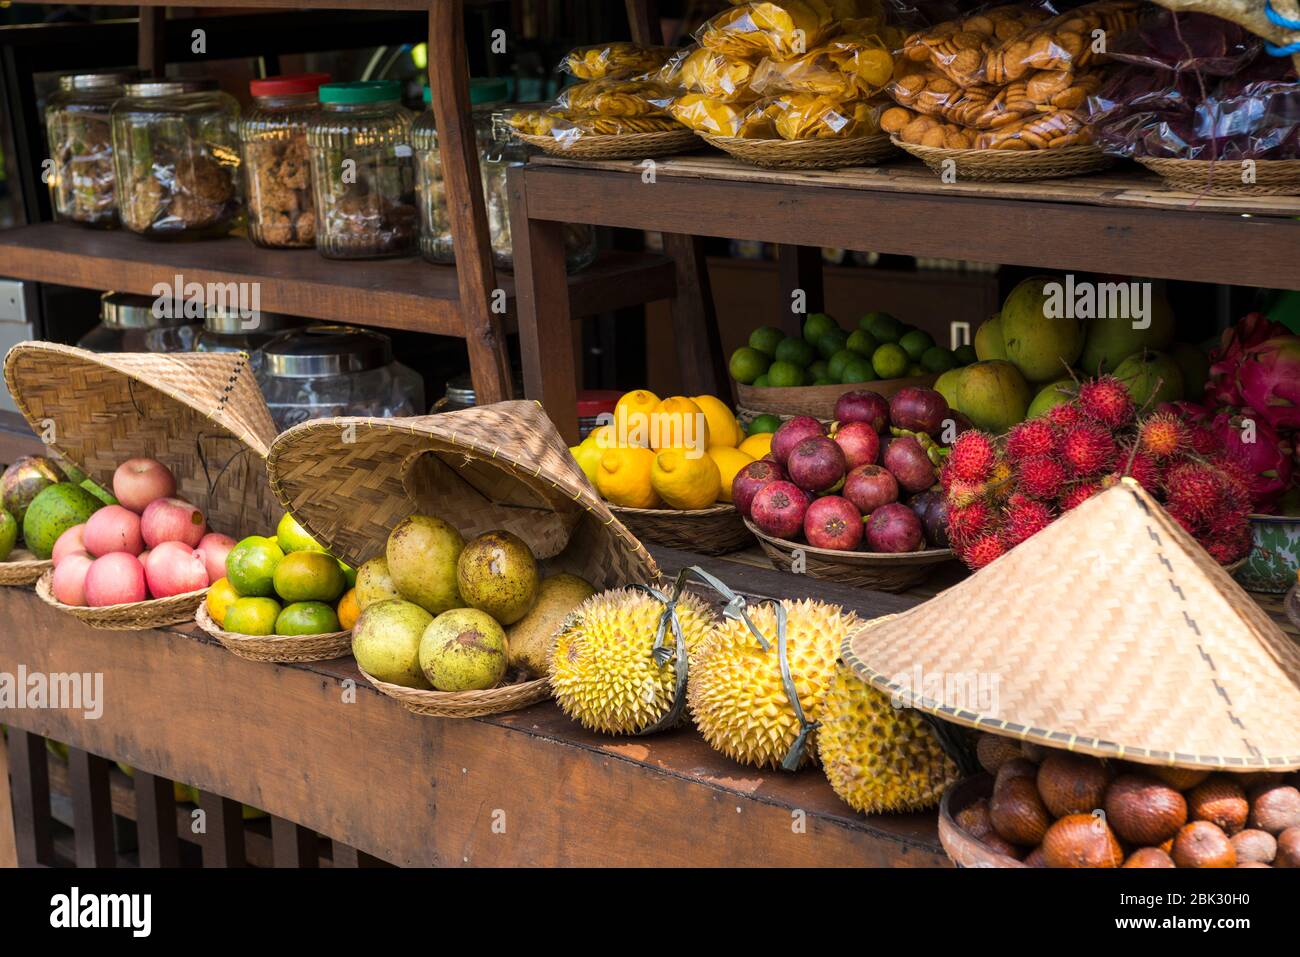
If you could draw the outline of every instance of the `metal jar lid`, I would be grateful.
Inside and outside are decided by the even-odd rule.
[[[138,71],[128,70],[64,75],[59,77],[59,86],[62,91],[83,90],[100,90],[118,88],[134,80],[139,75]]]
[[[218,89],[217,80],[208,78],[195,78],[180,80],[169,80],[151,79],[125,83],[125,92],[128,97],[155,97],[213,91]]]
[[[204,326],[205,330],[212,333],[226,335],[273,335],[303,326],[305,320],[289,315],[265,311],[258,311],[246,317],[238,309],[217,305],[207,305],[205,309]]]
[[[385,335],[341,325],[319,325],[287,333],[269,342],[263,349],[264,371],[271,376],[290,378],[311,378],[325,376],[352,374],[380,368],[392,362],[391,340]]]
[[[100,315],[102,323],[111,328],[123,329],[128,328],[152,329],[183,326],[189,322],[184,313],[183,304],[175,304],[157,297],[115,292],[107,292],[101,295]],[[160,307],[155,311],[155,304]]]
[[[450,403],[469,407],[477,404],[476,392],[473,387],[471,374],[466,371],[447,380],[445,386],[445,396]],[[515,394],[520,396],[524,394],[522,371],[518,368],[512,368],[512,383]]]

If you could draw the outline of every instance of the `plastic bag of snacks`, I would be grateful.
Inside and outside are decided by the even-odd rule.
[[[1087,99],[1087,114],[1090,125],[1099,126],[1111,120],[1118,120],[1137,112],[1180,110],[1190,114],[1192,105],[1200,99],[1200,88],[1196,76],[1182,73],[1175,74],[1138,67],[1126,66],[1107,73],[1104,83]]]
[[[960,86],[973,86],[985,83],[985,59],[1003,44],[1013,41],[1037,25],[1046,21],[1052,14],[1041,5],[1011,4],[992,8],[912,34],[903,41],[902,52],[904,58],[915,63],[926,63]]]
[[[1025,32],[988,53],[985,63],[984,78],[990,83],[1001,85],[1018,79],[1036,70],[1082,70],[1104,58],[1108,46],[1138,24],[1139,0],[1099,0],[1048,20]]]
[[[769,57],[782,60],[801,55],[821,44],[838,25],[826,0],[774,0],[774,2],[749,2],[727,8],[702,25],[695,36],[702,46],[719,53],[740,58]]]
[[[917,113],[905,107],[893,106],[883,111],[880,118],[881,129],[904,142],[928,147],[954,149],[969,149],[975,146],[976,132],[936,117]]]
[[[1086,106],[1088,98],[1099,91],[1104,79],[1103,71],[1095,68],[1078,72],[1063,70],[1040,70],[1007,85],[1006,90],[1008,101],[1014,104],[1027,104],[1041,112],[1049,112],[1056,109],[1079,110]]]
[[[799,93],[790,93],[769,98],[755,104],[751,111],[750,122],[757,126],[765,119],[770,121],[776,134],[784,140],[798,140],[860,137],[879,133],[880,104],[865,100],[845,101],[822,95]]]
[[[598,114],[551,111],[526,110],[516,112],[509,117],[510,127],[525,135],[550,136],[560,142],[570,142],[587,135],[623,135],[633,133],[659,132],[678,128],[676,123],[670,116],[614,116]]]
[[[729,103],[696,93],[687,93],[677,98],[670,106],[670,113],[677,122],[693,130],[712,135],[731,137],[751,137],[764,135],[765,131],[770,132],[770,123],[759,122],[751,124],[747,105]]]
[[[673,48],[658,46],[646,46],[630,42],[612,42],[591,46],[575,48],[561,62],[559,69],[581,80],[592,80],[640,75],[659,69],[676,52]]]
[[[563,89],[555,104],[562,110],[578,114],[594,113],[609,116],[627,117],[638,116],[663,115],[674,94],[670,88],[654,80],[643,78],[630,79],[607,79],[588,81]]]
[[[1018,121],[1028,114],[1036,111],[1034,105],[1021,97],[1017,99],[1009,98],[1008,87],[999,88],[984,84],[963,87],[931,67],[907,63],[887,87],[887,91],[895,102],[918,113],[936,117],[975,129],[988,129]]]
[[[1070,111],[1060,111],[1036,115],[994,130],[982,132],[976,138],[974,148],[1024,151],[1042,149],[1056,149],[1092,142],[1086,125],[1080,116]]]
[[[756,67],[752,61],[719,53],[704,47],[694,47],[679,53],[667,62],[656,77],[664,85],[680,87],[691,93],[700,94],[715,100],[731,103],[754,99],[754,94],[750,92],[750,85]]]
[[[893,70],[893,56],[878,36],[856,36],[839,38],[802,56],[782,61],[766,58],[756,68],[749,87],[759,95],[773,95],[785,92],[806,93],[827,96],[844,100],[872,96],[879,92],[889,80]]]
[[[1156,70],[1191,71],[1214,76],[1231,76],[1242,70],[1256,58],[1262,48],[1262,40],[1236,24],[1218,17],[1199,13],[1174,14],[1167,10],[1157,9],[1147,12],[1137,27],[1114,40],[1108,50],[1109,57],[1117,61],[1143,66]]]

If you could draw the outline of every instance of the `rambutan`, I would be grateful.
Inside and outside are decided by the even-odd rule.
[[[1066,469],[1058,459],[1044,455],[1035,455],[1022,459],[1015,468],[1015,476],[1020,490],[1030,497],[1038,499],[1054,499],[1059,495],[1067,478]]]
[[[976,500],[966,505],[950,508],[948,516],[948,535],[952,542],[970,542],[991,529],[993,517],[993,511],[987,503],[982,500]]]
[[[1178,417],[1168,412],[1159,412],[1145,419],[1139,424],[1138,443],[1142,451],[1158,459],[1168,458],[1184,450],[1189,442],[1188,429]]]
[[[1046,504],[1019,496],[1013,496],[1014,501],[1010,503],[1004,511],[1005,520],[1002,531],[1002,541],[1009,550],[1048,526],[1055,517],[1053,510]]]
[[[952,446],[944,468],[944,472],[951,472],[956,480],[971,482],[982,482],[988,479],[999,457],[993,438],[989,434],[975,430],[969,430],[958,435]]]
[[[1008,433],[1006,443],[1006,453],[1008,460],[1014,464],[1032,456],[1045,456],[1053,451],[1056,441],[1056,434],[1050,422],[1040,417],[1016,425]]]
[[[1209,456],[1223,452],[1223,444],[1219,437],[1206,426],[1199,424],[1192,424],[1187,427],[1188,433],[1188,441],[1193,452],[1203,456]]]
[[[996,532],[990,532],[982,535],[970,542],[962,549],[961,558],[972,570],[978,570],[990,564],[1006,552],[1006,547]]]
[[[1084,421],[1085,416],[1081,406],[1075,401],[1062,403],[1052,407],[1046,414],[1049,421],[1053,426],[1062,431],[1070,428]]]
[[[1088,477],[1110,469],[1115,463],[1118,451],[1114,438],[1105,426],[1085,421],[1064,431],[1060,444],[1061,456],[1073,475],[1077,477]]]
[[[1004,460],[999,460],[993,470],[988,483],[989,488],[996,499],[1005,500],[1014,490],[1012,484],[1012,469],[1009,463]]]
[[[1171,504],[1166,504],[1165,509],[1172,519],[1190,535],[1195,538],[1199,538],[1203,530],[1203,523],[1189,514],[1179,506]]]
[[[1252,510],[1254,500],[1251,488],[1252,484],[1250,475],[1240,463],[1232,459],[1224,457],[1217,457],[1211,461],[1220,475],[1228,505],[1234,512],[1240,513],[1243,517]]]
[[[1164,487],[1167,503],[1181,513],[1198,522],[1208,522],[1220,511],[1226,496],[1226,484],[1220,474],[1212,467],[1194,462],[1185,462],[1170,469],[1164,480]]]
[[[1112,375],[1103,375],[1085,382],[1080,386],[1079,401],[1085,414],[1093,420],[1111,429],[1120,428],[1132,422],[1135,412],[1135,407],[1130,394],[1121,381]]]
[[[1246,555],[1249,551],[1249,542],[1244,549],[1239,544],[1228,541],[1209,541],[1205,546],[1207,552],[1221,565],[1229,565]]]
[[[952,480],[946,488],[946,499],[952,507],[962,507],[982,499],[988,494],[988,490],[984,483]]]
[[[1162,470],[1156,460],[1151,456],[1141,451],[1135,451],[1130,447],[1121,446],[1116,476],[1121,477],[1125,475],[1131,476],[1149,492],[1155,494],[1159,491],[1162,479]]]
[[[1098,483],[1090,482],[1083,482],[1073,486],[1062,495],[1059,501],[1059,505],[1062,512],[1069,511],[1102,490]]]

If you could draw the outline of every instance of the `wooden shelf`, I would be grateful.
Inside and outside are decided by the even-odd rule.
[[[466,334],[460,311],[458,278],[454,267],[433,265],[418,258],[366,261],[329,261],[312,250],[264,250],[241,238],[180,242],[155,242],[124,231],[98,231],[65,224],[43,223],[0,232],[0,274],[14,278],[81,287],[151,295],[159,282],[171,286],[179,275],[185,283],[259,282],[261,308],[272,312],[377,327],[462,337]],[[575,318],[673,296],[675,280],[672,261],[665,256],[607,251],[591,266],[569,278],[570,308]],[[497,277],[507,296],[508,313],[514,314],[514,277],[502,271]]]

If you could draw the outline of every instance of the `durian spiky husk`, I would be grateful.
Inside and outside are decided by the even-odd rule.
[[[957,766],[945,753],[932,729],[914,709],[895,708],[887,696],[863,682],[851,669],[840,664],[825,698],[818,735],[818,752],[827,777],[837,795],[855,810],[868,814],[928,809],[938,804],[944,790],[961,777]]]
[[[577,608],[556,637],[550,653],[549,679],[556,700],[564,712],[590,730],[613,734],[637,733],[653,725],[671,710],[676,684],[675,659],[671,657],[662,665],[655,664],[652,652],[663,604],[648,594],[625,587],[594,595]],[[677,612],[689,658],[711,630],[715,618],[707,605],[689,591],[678,601]],[[671,629],[664,640],[670,647],[673,640]]]
[[[750,618],[771,645],[765,653],[743,621],[724,619],[691,660],[687,702],[697,726],[710,745],[740,763],[778,768],[799,734],[799,722],[783,686],[778,655],[775,605],[768,604],[749,607]],[[857,617],[838,606],[812,600],[786,601],[788,663],[798,697],[807,720],[816,721],[820,717],[823,699],[835,672],[838,650],[847,633],[857,625]],[[815,757],[815,733],[805,746],[802,764]]]

